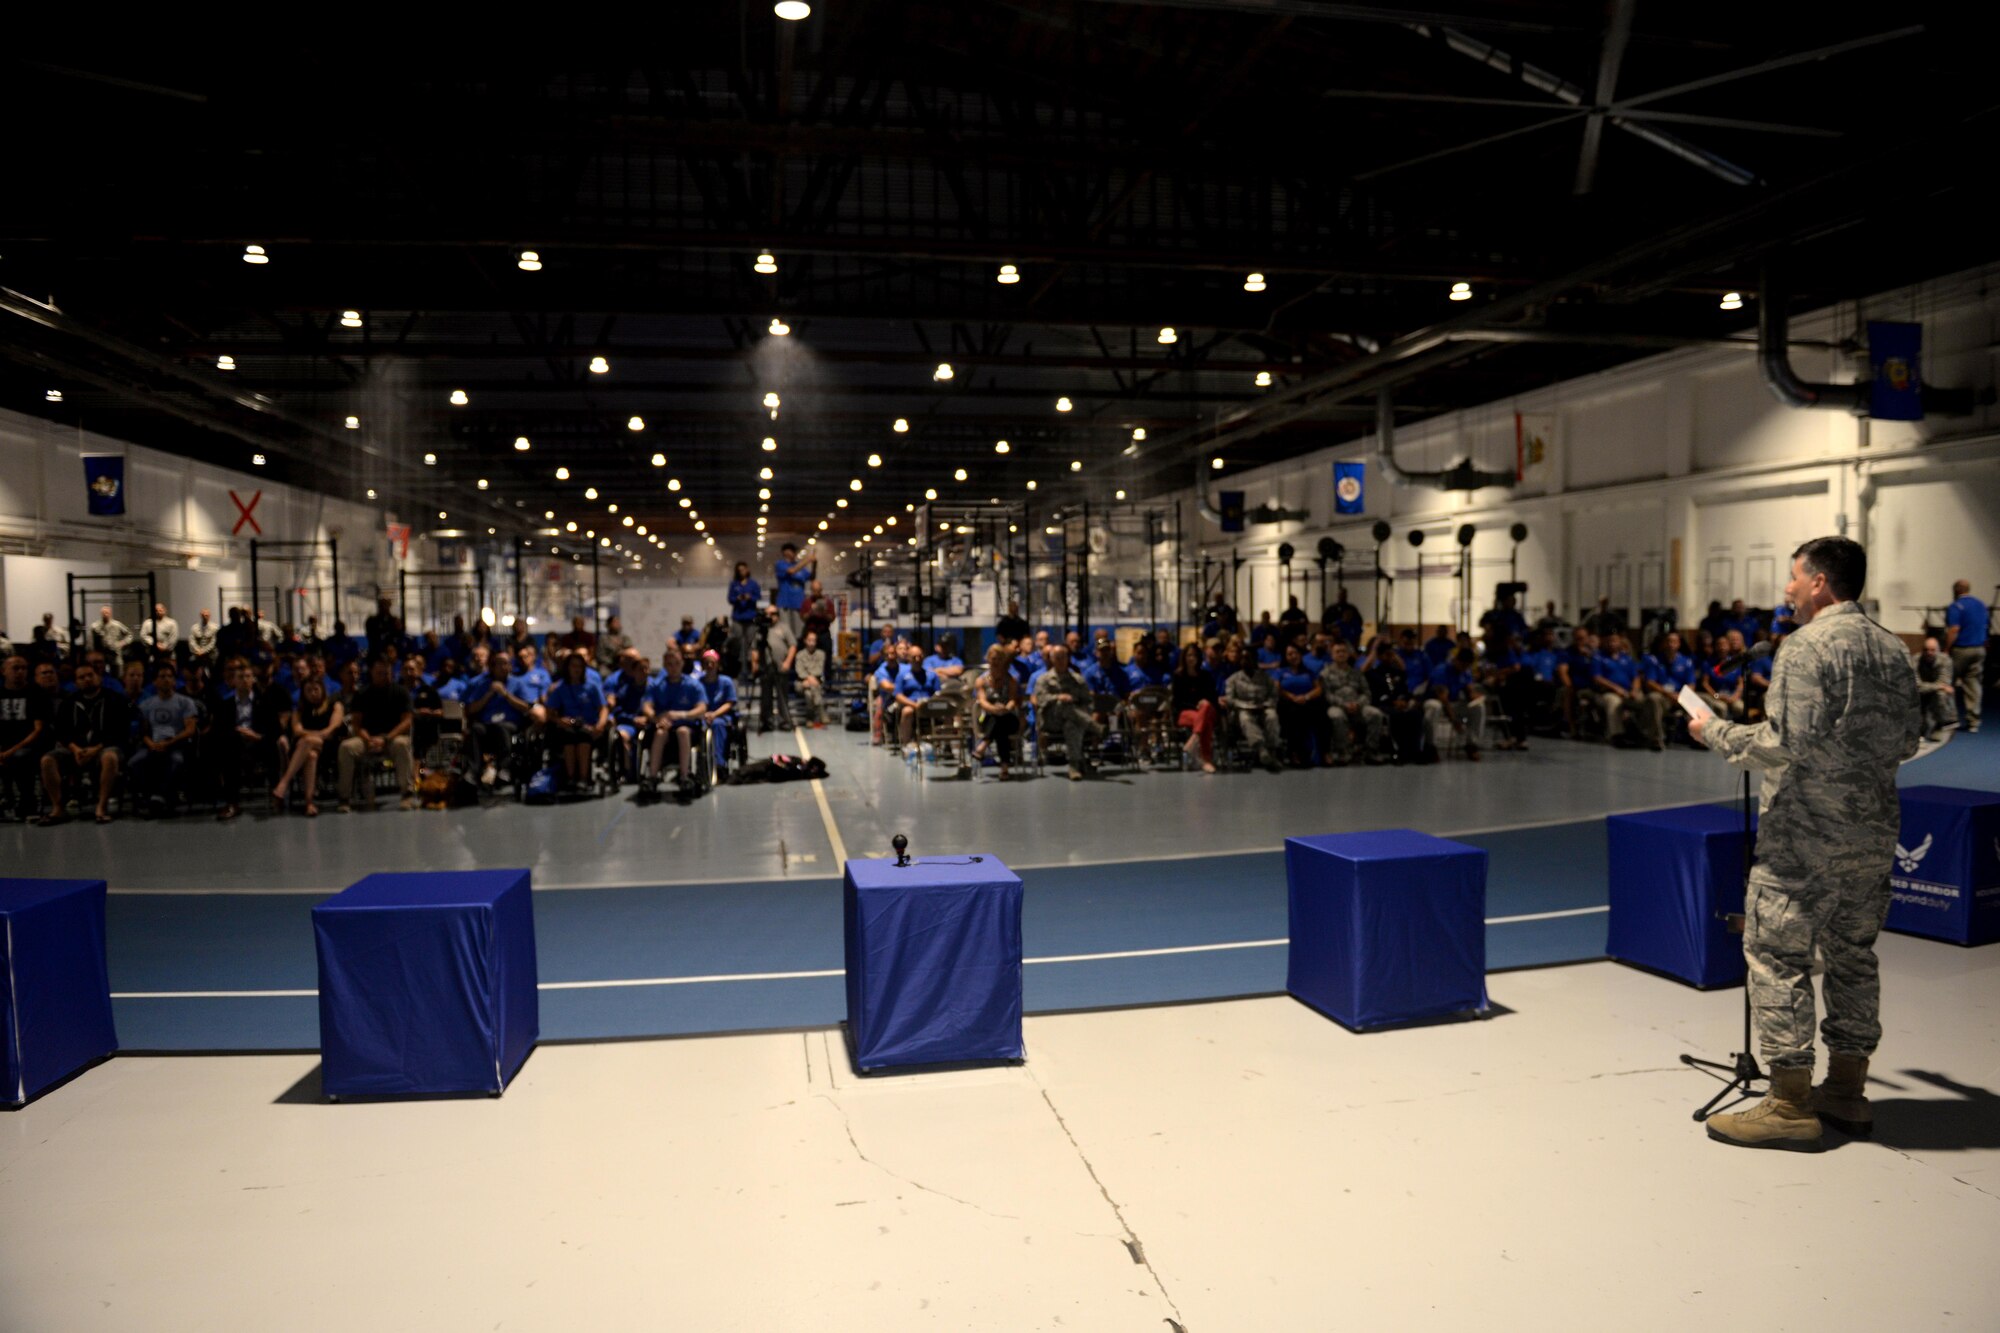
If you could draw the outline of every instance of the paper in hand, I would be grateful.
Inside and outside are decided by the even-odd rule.
[[[1684,685],[1677,696],[1677,702],[1691,717],[1707,719],[1714,716],[1713,712],[1689,685]]]

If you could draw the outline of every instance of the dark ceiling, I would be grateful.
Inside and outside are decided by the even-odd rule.
[[[831,528],[848,536],[935,487],[971,497],[1139,497],[1185,483],[1195,460],[1219,453],[1232,469],[1317,448],[1371,429],[1373,391],[1391,384],[1406,418],[1493,399],[1685,343],[1748,335],[1755,309],[1718,310],[1722,291],[1754,291],[1759,263],[1781,256],[1801,308],[1967,266],[2000,250],[1977,197],[1994,128],[1989,39],[1937,7],[1467,2],[1449,12],[1291,0],[1146,3],[817,0],[803,23],[776,20],[768,0],[673,6],[669,25],[582,60],[506,61],[272,32],[268,62],[205,44],[112,53],[99,46],[5,58],[0,265],[0,403],[239,468],[257,451],[287,481],[519,532],[551,510],[589,524],[611,500],[669,538],[689,532],[682,495],[719,531],[750,531],[767,483],[774,531],[808,531],[860,477],[866,490]]]

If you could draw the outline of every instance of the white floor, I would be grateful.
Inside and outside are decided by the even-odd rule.
[[[1741,992],[1704,994],[1609,963],[1495,975],[1493,1018],[1357,1037],[1285,998],[1030,1019],[1025,1067],[856,1080],[833,1032],[541,1048],[503,1099],[330,1106],[313,1101],[314,1057],[117,1058],[0,1122],[0,1329],[945,1329],[1232,1330],[1482,1328],[1986,1329],[2000,1326],[2000,1287],[1991,1265],[2000,1207],[2000,955],[1889,936],[1879,1138],[1814,1157],[1713,1146],[1687,1116],[1712,1085],[1677,1061],[1688,1050],[1724,1056],[1733,1047]]]

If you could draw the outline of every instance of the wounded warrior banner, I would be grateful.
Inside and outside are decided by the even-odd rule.
[[[126,512],[125,497],[124,454],[86,453],[82,455],[87,495],[87,512],[92,516],[119,516]]]

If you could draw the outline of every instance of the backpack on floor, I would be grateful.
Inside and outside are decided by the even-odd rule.
[[[553,804],[557,802],[561,779],[561,770],[553,765],[549,765],[536,772],[525,787],[523,793],[523,803],[534,805]]]

